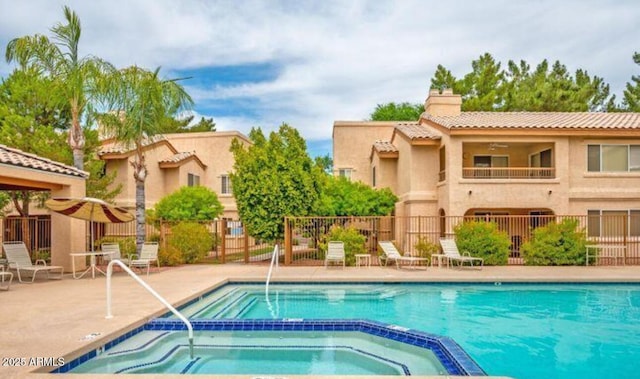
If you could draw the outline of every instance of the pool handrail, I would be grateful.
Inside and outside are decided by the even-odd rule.
[[[119,266],[144,288],[155,297],[177,317],[186,325],[188,331],[189,347],[190,357],[192,360],[194,356],[193,351],[194,350],[193,343],[193,328],[191,322],[154,290],[127,266],[122,262],[118,260],[111,260],[107,267],[106,278],[106,293],[107,313],[106,318],[109,319],[113,318],[111,311],[111,279],[113,271],[113,265],[116,264]]]
[[[272,254],[271,261],[265,284],[265,299],[269,310],[273,319],[277,315],[275,314],[269,298],[269,285],[274,266],[278,266],[279,256],[279,247],[277,243],[274,247],[274,250]]]
[[[278,264],[279,252],[279,248],[278,244],[276,244],[273,251],[267,277],[266,279],[265,290],[265,294],[268,298],[268,296],[269,285],[274,265],[277,266]]]

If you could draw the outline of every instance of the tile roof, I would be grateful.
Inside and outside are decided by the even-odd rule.
[[[380,153],[393,152],[398,152],[398,150],[391,142],[387,141],[378,140],[374,142],[373,147],[376,151]]]
[[[134,150],[134,148],[123,144],[115,142],[117,143],[109,143],[104,145],[100,148],[99,155],[110,154],[122,154],[127,153]],[[163,135],[156,135],[143,141],[143,147],[149,146],[158,142],[167,140]]]
[[[84,178],[89,178],[89,173],[85,171],[54,161],[32,154],[24,152],[18,149],[8,147],[4,145],[0,145],[0,163],[15,166],[33,169],[48,172],[61,174]]]
[[[640,113],[613,113],[591,112],[463,112],[457,116],[435,116],[425,113],[421,117],[421,119],[429,120],[450,129],[467,128],[521,128],[564,129],[640,129]]]
[[[395,129],[408,137],[413,140],[418,139],[440,139],[441,135],[437,132],[431,128],[414,122],[410,123],[406,122],[407,123],[397,123]]]
[[[196,155],[195,152],[179,152],[181,153],[174,154],[174,155],[164,159],[160,160],[159,163],[178,163],[188,158]]]

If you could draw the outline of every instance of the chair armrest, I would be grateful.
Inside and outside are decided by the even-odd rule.
[[[46,261],[43,259],[38,259],[35,261],[35,265],[40,265],[47,266]]]
[[[464,256],[471,257],[470,253],[467,251],[463,251],[465,252],[462,252],[463,257]]]

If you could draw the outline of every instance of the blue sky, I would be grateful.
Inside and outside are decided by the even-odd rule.
[[[442,64],[459,77],[469,72],[471,61],[487,51],[500,62],[523,59],[534,66],[544,59],[559,60],[573,72],[579,68],[604,78],[619,99],[626,82],[640,70],[632,61],[633,51],[640,51],[640,3],[636,1],[552,0],[520,1],[498,0],[471,1],[453,0],[442,2],[419,0],[232,1],[198,0],[69,0],[0,0],[0,45],[4,48],[11,38],[38,33],[47,34],[50,27],[63,20],[62,6],[68,5],[78,13],[82,23],[81,55],[97,55],[120,67],[136,64],[151,69],[159,67],[167,78],[190,77],[183,82],[194,99],[196,116],[213,117],[219,130],[237,130],[244,133],[257,126],[269,132],[285,122],[298,129],[307,140],[311,156],[331,153],[332,124],[337,120],[365,120],[377,104],[395,101],[423,102],[427,94],[430,80],[438,64]],[[0,76],[7,76],[14,67],[1,60]]]

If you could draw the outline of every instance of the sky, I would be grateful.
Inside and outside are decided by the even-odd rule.
[[[480,1],[376,0],[257,1],[247,0],[67,0],[0,0],[0,45],[3,51],[12,38],[39,33],[50,36],[49,28],[64,20],[63,6],[68,5],[79,15],[82,27],[80,54],[101,57],[120,68],[136,65],[150,69],[160,68],[164,78],[188,78],[181,82],[195,101],[195,117],[213,117],[218,130],[236,130],[246,134],[254,127],[261,127],[266,133],[277,129],[283,122],[295,127],[307,141],[311,156],[331,154],[332,127],[335,120],[366,120],[378,104],[393,102],[421,103],[425,100],[436,66],[441,63],[458,78],[471,71],[471,62],[487,51],[505,66],[508,60],[525,60],[533,67],[545,59],[563,62],[571,73],[580,68],[603,78],[620,101],[625,85],[640,69],[632,60],[633,53],[640,50],[640,2],[633,0],[592,1],[588,0],[539,1],[487,0]],[[0,61],[0,77],[6,77],[16,66]]]

